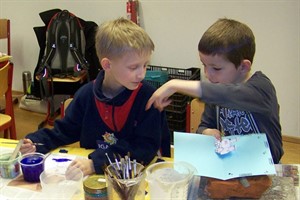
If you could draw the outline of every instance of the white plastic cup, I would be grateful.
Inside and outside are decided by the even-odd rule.
[[[186,200],[188,196],[189,185],[192,179],[195,172],[195,168],[189,164],[184,162],[161,162],[150,165],[146,170],[146,181],[148,182],[149,190],[149,195],[151,200],[160,200],[162,199],[167,200],[171,199],[182,200]]]
[[[44,170],[40,175],[40,182],[42,189],[42,195],[43,197],[47,197],[49,199],[71,199],[73,195],[82,192],[83,176],[83,172],[78,168],[74,167],[70,167],[66,170],[62,170],[62,169],[58,167],[59,168],[52,168]]]

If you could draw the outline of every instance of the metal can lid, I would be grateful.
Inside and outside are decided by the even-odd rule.
[[[105,176],[103,175],[90,175],[83,183],[83,187],[85,192],[87,192],[91,194],[97,194],[106,193],[107,191]]]

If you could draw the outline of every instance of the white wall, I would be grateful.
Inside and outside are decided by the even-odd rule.
[[[284,135],[300,137],[299,119],[300,115],[299,98],[299,61],[299,29],[300,19],[299,0],[291,0],[281,1],[277,0],[255,1],[246,0],[224,1],[214,0],[206,1],[198,0],[182,1],[160,0],[140,0],[141,26],[145,28],[156,44],[156,48],[152,58],[152,64],[179,68],[202,67],[199,60],[197,50],[197,44],[204,31],[219,18],[224,17],[233,18],[246,23],[251,27],[256,37],[257,50],[252,71],[261,70],[270,77],[276,88],[281,110],[281,121]],[[13,89],[22,91],[22,71],[30,70],[32,74],[37,62],[39,47],[33,30],[33,26],[39,26],[43,25],[38,13],[53,8],[67,9],[85,20],[93,21],[99,24],[106,20],[126,15],[126,0],[88,0],[84,1],[80,0],[65,1],[61,0],[44,1],[36,0],[0,0],[0,17],[11,19],[12,54],[15,67]],[[4,48],[1,42],[0,50]]]

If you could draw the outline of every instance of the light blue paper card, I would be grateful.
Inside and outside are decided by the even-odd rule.
[[[197,175],[215,178],[225,180],[238,177],[248,176],[276,174],[275,166],[272,158],[267,139],[265,134],[257,134],[241,135],[227,136],[226,138],[234,141],[235,150],[223,156],[218,155],[215,151],[215,137],[199,134],[178,132],[174,132],[174,161],[184,161],[193,165],[197,170]]]

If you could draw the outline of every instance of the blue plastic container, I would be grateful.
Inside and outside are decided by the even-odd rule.
[[[168,81],[168,72],[166,71],[153,71],[147,70],[146,73],[145,80],[155,87],[156,88],[160,87],[162,85],[166,82]]]

